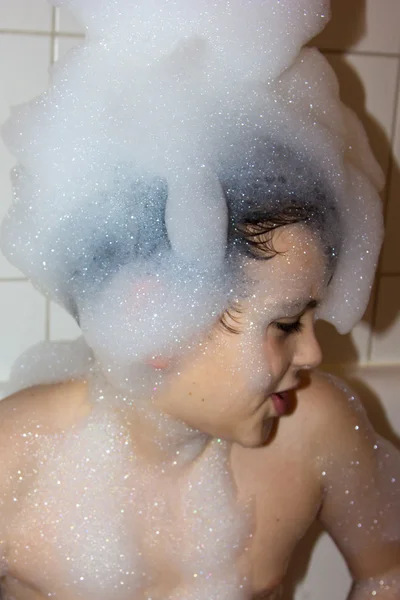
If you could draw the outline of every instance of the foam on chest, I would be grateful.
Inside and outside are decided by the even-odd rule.
[[[237,508],[231,475],[227,467],[227,454],[225,445],[215,441],[190,465],[179,465],[175,459],[150,468],[138,455],[127,431],[117,419],[99,411],[81,427],[62,439],[52,437],[42,439],[36,462],[36,473],[31,476],[29,487],[12,524],[13,545],[9,563],[18,566],[18,576],[29,581],[37,588],[64,598],[128,598],[167,597],[176,598],[233,598],[235,589],[240,597],[243,588],[233,563],[242,550],[245,537],[242,516]]]
[[[109,597],[111,590],[115,598],[125,598],[126,590],[131,593],[143,580],[139,536],[136,530],[137,521],[134,517],[135,482],[132,476],[135,471],[134,456],[125,432],[109,417],[97,415],[90,418],[84,427],[58,441],[55,437],[42,438],[38,453],[37,471],[13,525],[13,535],[20,539],[19,546],[36,548],[41,557],[38,577],[48,579],[48,585],[58,587],[73,587],[83,597],[96,593],[98,598]],[[57,574],[57,581],[51,582],[53,572]],[[32,571],[32,563],[26,567]]]

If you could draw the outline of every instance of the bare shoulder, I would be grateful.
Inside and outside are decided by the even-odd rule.
[[[59,439],[89,412],[85,381],[72,381],[53,385],[41,385],[22,390],[7,397],[0,401],[0,563],[0,577],[4,572],[5,567],[4,558],[9,537],[8,524],[12,522],[20,505],[19,501],[26,492],[26,481],[33,481],[40,467],[38,462],[44,437]],[[25,479],[21,478],[21,473],[25,473]]]
[[[304,378],[300,388],[293,393],[293,409],[290,414],[280,418],[275,433],[264,447],[253,449],[234,447],[232,453],[234,469],[247,481],[249,477],[266,482],[265,471],[283,470],[286,474],[289,467],[293,462],[293,469],[301,469],[303,473],[308,473],[310,487],[317,484],[316,469],[319,473],[318,459],[322,456],[345,452],[349,445],[354,445],[355,433],[375,436],[374,431],[367,418],[361,401],[354,393],[348,384],[336,377],[316,371]]]
[[[24,389],[9,396],[0,401],[0,443],[20,433],[30,427],[39,427],[42,434],[49,434],[58,433],[69,428],[77,421],[89,413],[89,406],[87,399],[86,383],[82,381],[69,381],[56,384],[35,386],[30,388]]]
[[[4,503],[14,485],[16,473],[27,468],[31,471],[35,471],[38,454],[44,437],[56,435],[59,440],[76,424],[87,416],[90,410],[86,390],[86,383],[82,381],[72,381],[50,385],[40,385],[25,389],[11,395],[0,401],[0,479],[2,483],[0,490],[0,505]]]
[[[310,377],[310,381],[297,391],[297,421],[301,420],[305,424],[304,433],[312,438],[313,444],[319,446],[320,451],[324,448],[328,451],[345,449],[347,439],[353,444],[355,434],[367,436],[374,435],[374,430],[369,422],[361,400],[346,382],[332,375],[316,371]]]
[[[318,420],[329,414],[331,417],[335,415],[339,416],[344,412],[359,412],[362,408],[362,404],[356,396],[351,388],[346,382],[339,378],[330,374],[319,371],[313,371],[296,392],[298,400],[298,407],[301,411],[305,403],[307,410],[311,406],[313,410],[311,414],[317,418]]]

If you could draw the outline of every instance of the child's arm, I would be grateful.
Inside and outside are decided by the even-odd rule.
[[[395,447],[376,433],[369,422],[361,404],[352,391],[339,382],[320,379],[318,392],[324,405],[323,420],[318,429],[318,438],[316,462],[317,471],[323,490],[323,502],[319,516],[321,522],[332,537],[345,558],[354,580],[348,600],[400,600],[400,454]],[[323,398],[326,393],[330,396],[328,402]]]

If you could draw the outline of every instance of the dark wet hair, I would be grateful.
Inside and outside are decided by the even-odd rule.
[[[301,206],[290,204],[277,213],[257,213],[247,215],[242,221],[234,222],[233,218],[229,230],[229,236],[228,247],[235,248],[240,248],[241,252],[257,259],[267,260],[272,258],[277,254],[273,244],[273,232],[284,226],[298,224],[303,224],[307,226],[317,234],[321,242],[321,246],[331,267],[334,268],[339,253],[340,241],[332,235],[332,229],[329,228],[330,235],[326,235],[329,226],[324,215],[314,206]]]
[[[304,224],[317,234],[327,260],[329,270],[333,274],[339,253],[340,241],[338,236],[333,236],[325,215],[319,210],[319,206],[290,204],[276,213],[251,213],[243,216],[243,220],[236,223],[234,219],[230,219],[228,247],[233,254],[240,247],[241,253],[258,260],[271,260],[277,253],[273,245],[274,238],[273,233],[278,229],[287,225]],[[241,331],[231,323],[238,324],[240,312],[240,305],[228,306],[220,318],[220,323],[227,332],[237,334]],[[332,208],[331,222],[335,212]]]
[[[340,250],[340,226],[334,198],[320,176],[312,171],[309,161],[283,145],[275,145],[265,141],[241,157],[241,168],[234,168],[230,165],[219,165],[220,173],[219,178],[226,199],[229,219],[226,258],[233,268],[243,254],[265,260],[271,259],[276,253],[273,246],[273,232],[282,226],[303,223],[318,234],[329,263],[333,268]],[[155,260],[169,248],[169,242],[165,219],[165,211],[168,198],[168,182],[160,177],[145,178],[128,176],[133,167],[125,165],[124,169],[119,168],[112,194],[101,194],[93,199],[94,211],[87,210],[82,218],[93,219],[93,212],[100,217],[89,239],[79,240],[81,259],[73,259],[70,279],[65,283],[68,292],[70,312],[78,319],[79,310],[75,300],[100,288],[105,280],[119,271],[121,267],[137,260],[150,258]]]
[[[228,251],[235,248],[256,258],[268,259],[275,255],[272,232],[282,226],[303,223],[319,235],[323,249],[332,267],[340,251],[341,241],[341,229],[336,200],[328,184],[321,173],[314,168],[307,157],[296,152],[289,146],[266,141],[252,148],[243,158],[240,168],[230,169],[221,181],[227,203],[229,215],[228,244]]]
[[[227,255],[234,260],[235,256],[244,254],[259,260],[271,260],[276,254],[273,232],[280,228],[289,225],[302,224],[308,227],[317,235],[326,258],[329,270],[333,274],[341,248],[342,240],[342,230],[335,196],[321,174],[313,168],[308,159],[287,146],[266,143],[251,149],[243,161],[240,169],[233,170],[223,179],[222,184],[227,202],[229,217]],[[236,321],[241,308],[235,305],[228,308],[222,316],[220,320],[225,329],[233,333],[239,333],[231,323]]]

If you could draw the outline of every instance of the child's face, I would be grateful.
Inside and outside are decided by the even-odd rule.
[[[249,259],[246,271],[250,280],[248,297],[240,302],[240,312],[234,314],[235,322],[229,323],[239,330],[239,334],[229,333],[217,323],[210,335],[173,368],[167,386],[154,401],[165,412],[211,435],[235,441],[245,446],[259,446],[267,440],[274,417],[278,417],[279,403],[271,394],[294,388],[299,384],[298,374],[300,370],[316,367],[321,362],[321,351],[314,332],[314,313],[325,292],[327,279],[326,261],[315,235],[300,225],[282,227],[274,235],[273,244],[278,254],[268,261]]]

